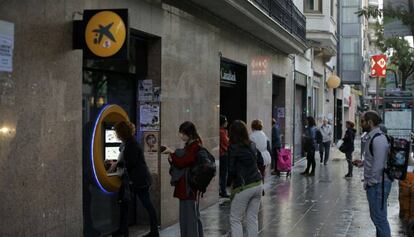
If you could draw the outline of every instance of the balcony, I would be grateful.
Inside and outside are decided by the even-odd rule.
[[[169,4],[178,6],[185,3],[194,4],[211,13],[219,18],[227,21],[251,35],[284,53],[289,54],[303,54],[307,47],[306,40],[306,18],[297,8],[291,0],[178,0],[162,0]]]
[[[307,39],[309,40],[309,44],[314,48],[316,52],[325,58],[325,60],[329,61],[329,59],[337,54],[337,41],[336,22],[331,16],[322,14],[311,14],[313,13],[307,14],[305,13],[307,20],[307,27],[306,31],[307,33]]]
[[[280,24],[291,33],[306,42],[306,20],[305,16],[301,13],[291,0],[253,0],[254,3],[258,4],[258,6],[262,8],[268,15],[270,17],[274,20]]]

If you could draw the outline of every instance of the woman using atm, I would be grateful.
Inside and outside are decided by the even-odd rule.
[[[147,165],[145,161],[144,154],[142,149],[134,137],[135,131],[135,127],[132,123],[123,121],[115,125],[115,131],[118,138],[122,141],[120,159],[115,165],[120,168],[126,168],[126,172],[129,177],[129,182],[131,185],[131,191],[136,194],[149,214],[151,230],[146,236],[157,237],[159,236],[158,227],[158,222],[156,212],[150,198],[149,189],[152,182],[150,173]],[[122,201],[122,198],[120,202],[121,206],[121,211],[120,232],[124,237],[128,237],[128,201]]]

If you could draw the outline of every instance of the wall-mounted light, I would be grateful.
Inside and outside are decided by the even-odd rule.
[[[339,87],[339,86],[341,82],[340,78],[335,74],[331,74],[326,81],[328,88],[330,88],[334,89],[338,87]]]

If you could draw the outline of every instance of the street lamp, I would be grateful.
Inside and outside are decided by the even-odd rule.
[[[330,88],[334,89],[338,87],[339,87],[339,86],[341,82],[340,78],[336,75],[335,74],[331,74],[326,81],[328,88]]]

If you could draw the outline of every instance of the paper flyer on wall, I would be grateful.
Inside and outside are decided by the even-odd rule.
[[[152,101],[153,99],[153,81],[151,80],[140,80],[139,83],[138,93],[139,95],[139,101]]]
[[[159,119],[160,115],[160,112],[159,107],[160,109],[159,103],[150,103],[146,102],[148,103],[140,103],[140,131],[159,131],[160,123]]]

